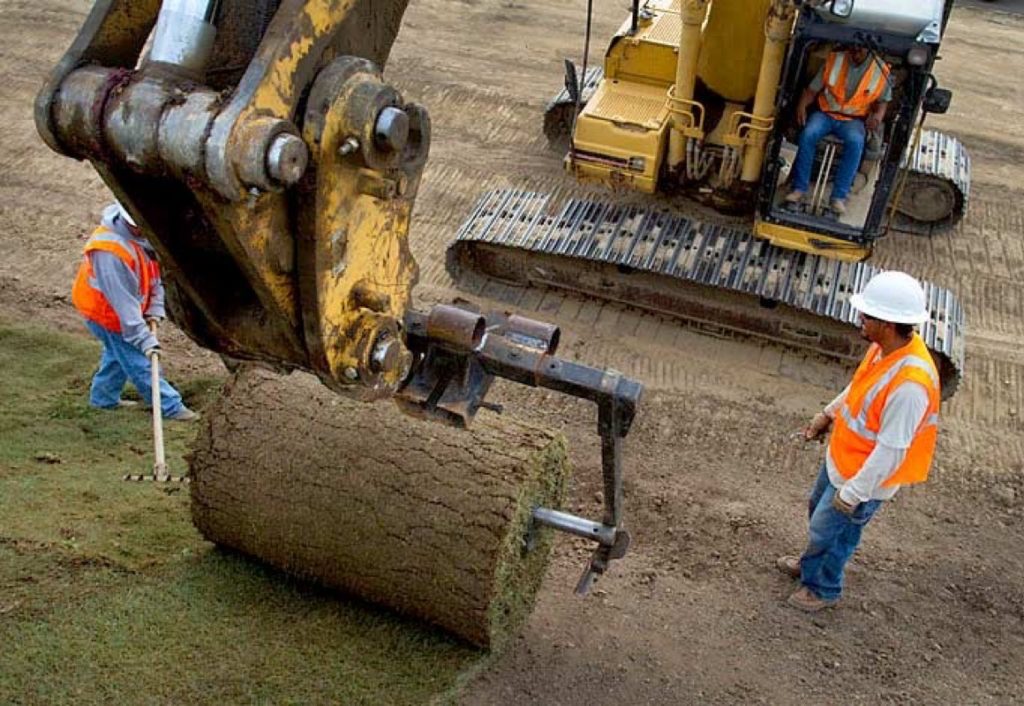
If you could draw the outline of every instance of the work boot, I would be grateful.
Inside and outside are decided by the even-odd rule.
[[[785,198],[785,202],[792,204],[797,204],[803,201],[805,195],[805,191],[795,190],[790,191]]]
[[[846,203],[846,199],[837,199],[833,198],[830,205],[832,210],[837,214],[841,216],[845,214],[847,210]]]
[[[787,604],[805,612],[816,612],[834,606],[839,600],[829,600],[823,599],[817,596],[805,586],[801,586],[798,590],[791,594],[787,600]]]
[[[117,402],[116,408],[121,409],[132,409],[137,408],[139,404],[137,401],[129,400],[124,400],[122,399]]]
[[[775,563],[776,568],[781,572],[793,579],[799,579],[801,575],[800,557],[792,555],[785,555],[778,558]]]
[[[187,407],[183,406],[180,410],[173,414],[167,416],[167,419],[175,421],[192,422],[200,419],[200,415]]]

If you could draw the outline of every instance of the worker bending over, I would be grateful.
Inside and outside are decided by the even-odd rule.
[[[792,173],[791,190],[785,201],[799,204],[808,190],[817,146],[820,140],[830,134],[836,135],[843,143],[842,153],[834,177],[830,204],[833,211],[841,215],[846,212],[846,202],[862,157],[867,131],[874,131],[881,125],[892,95],[889,79],[890,67],[863,47],[855,47],[847,51],[833,51],[801,96],[796,109],[796,120],[803,129],[799,137],[799,146]],[[808,117],[807,110],[816,97],[820,110]]]
[[[940,396],[939,376],[931,355],[913,326],[929,319],[925,296],[920,284],[908,274],[892,271],[878,274],[869,281],[863,292],[851,297],[850,303],[860,314],[861,334],[872,343],[849,384],[823,411],[815,415],[804,432],[805,439],[816,439],[832,428],[828,449],[809,500],[809,541],[803,556],[782,556],[776,562],[777,568],[801,582],[801,587],[788,598],[790,605],[811,612],[836,604],[842,593],[844,568],[860,541],[862,530],[884,501],[891,499],[901,486],[923,482],[927,479],[936,443]]]
[[[159,321],[165,318],[164,291],[155,254],[131,216],[116,202],[104,210],[101,224],[93,233],[85,246],[83,259],[73,286],[72,302],[84,318],[87,327],[103,346],[98,369],[91,382],[90,405],[103,409],[113,409],[132,404],[120,399],[126,381],[130,379],[144,400],[151,400],[151,357],[160,350],[155,334],[148,326],[149,321]],[[180,394],[161,377],[160,384],[161,413],[166,419],[191,422],[200,416],[184,405]]]

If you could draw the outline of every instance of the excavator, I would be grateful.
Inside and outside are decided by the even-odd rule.
[[[309,371],[336,393],[365,402],[391,397],[407,414],[459,427],[468,426],[481,408],[498,407],[484,398],[497,378],[593,401],[601,440],[603,515],[596,521],[551,507],[533,507],[530,528],[553,528],[591,541],[596,545],[576,588],[582,595],[613,561],[625,555],[631,539],[622,522],[622,450],[643,386],[619,373],[556,357],[560,333],[554,325],[509,313],[483,314],[469,307],[440,304],[419,312],[410,303],[419,272],[408,243],[410,216],[430,147],[431,127],[428,110],[408,101],[384,79],[383,70],[408,2],[402,0],[96,0],[79,33],[38,94],[34,115],[40,136],[56,153],[90,162],[153,245],[161,262],[171,319],[197,343],[233,361],[250,361],[282,371]]]
[[[879,239],[903,230],[922,238],[954,226],[966,213],[970,182],[970,158],[957,138],[923,128],[925,116],[946,112],[952,92],[939,87],[932,73],[953,0],[648,0],[638,1],[609,44],[601,66],[578,69],[567,59],[565,86],[544,111],[544,131],[555,148],[566,149],[564,165],[578,183],[603,186],[611,195],[544,193],[525,189],[496,189],[482,195],[448,250],[448,269],[458,278],[470,271],[518,285],[556,288],[672,316],[716,336],[754,337],[848,362],[862,354],[857,317],[847,300],[878,270],[865,262]],[[786,198],[800,130],[794,112],[799,98],[832,51],[866,48],[873,64],[883,68],[893,96],[881,126],[870,132],[846,208],[836,213],[828,197],[842,150],[842,141],[827,136],[817,146],[809,191],[800,203]],[[932,318],[920,330],[936,361],[945,398],[952,396],[961,380],[964,356],[964,313],[954,293],[924,281]]]
[[[472,422],[497,378],[595,402],[601,446],[603,515],[597,521],[549,507],[532,508],[532,525],[563,531],[596,544],[576,588],[581,594],[628,549],[630,537],[622,522],[622,451],[643,387],[621,374],[557,357],[558,327],[514,314],[482,314],[468,306],[443,304],[418,312],[411,303],[419,272],[408,242],[411,213],[429,151],[432,127],[427,109],[406,100],[382,73],[409,0],[97,0],[71,45],[47,78],[35,102],[35,123],[44,142],[62,156],[89,161],[152,243],[161,261],[171,318],[192,340],[226,358],[311,373],[336,393],[365,402],[391,397],[408,414],[464,428]],[[550,122],[574,125],[567,166],[574,175],[623,189],[680,193],[722,207],[756,203],[753,229],[628,205],[575,199],[552,212],[549,196],[525,192],[486,194],[450,248],[450,259],[518,280],[567,287],[675,313],[686,299],[691,319],[834,353],[847,340],[852,314],[846,299],[871,272],[858,264],[896,212],[926,220],[955,222],[967,202],[966,156],[954,140],[922,134],[918,117],[948,105],[949,94],[935,87],[930,72],[949,7],[936,0],[797,2],[774,0],[650,0],[638,5],[611,44],[601,72],[569,70],[564,100],[556,100]],[[795,93],[831,45],[858,42],[892,65],[894,105],[848,218],[827,213],[817,195],[796,212],[783,206],[778,195],[794,145],[787,115]],[[931,286],[933,318],[922,331],[940,363],[947,395],[954,389],[962,361],[962,311],[950,293]],[[835,155],[819,158],[819,190],[824,189]],[[743,315],[750,297],[763,305],[758,316]],[[818,324],[841,323],[839,334]],[[807,310],[821,319],[808,326]]]

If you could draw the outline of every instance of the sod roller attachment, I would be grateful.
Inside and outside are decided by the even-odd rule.
[[[549,560],[554,528],[593,540],[597,546],[576,589],[582,594],[629,545],[629,535],[621,526],[621,443],[629,428],[642,386],[622,376],[555,358],[558,328],[514,316],[489,318],[454,307],[437,307],[428,314],[410,314],[406,320],[406,342],[414,357],[413,369],[393,403],[356,403],[322,386],[314,377],[299,373],[282,377],[254,367],[242,367],[207,413],[190,458],[193,521],[206,539],[257,558],[277,568],[439,626],[478,646],[497,649],[516,633],[530,613]],[[495,376],[588,399],[597,403],[602,447],[605,510],[600,522],[561,512],[570,471],[564,438],[499,415],[484,415],[464,430],[480,408],[495,408],[483,400]]]

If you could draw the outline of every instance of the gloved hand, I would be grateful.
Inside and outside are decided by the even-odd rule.
[[[149,347],[144,353],[148,359],[153,360],[154,355],[158,355],[161,353],[161,349],[159,345]]]
[[[811,440],[818,439],[828,431],[832,423],[832,419],[823,412],[818,412],[812,419],[803,432],[805,440]]]
[[[836,492],[833,497],[832,502],[832,507],[839,512],[849,517],[853,515],[859,504],[849,504],[842,499],[839,492]]]

